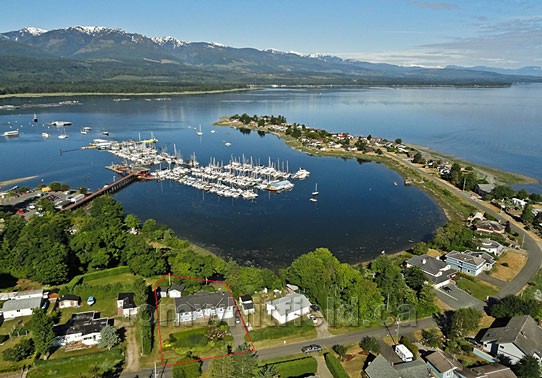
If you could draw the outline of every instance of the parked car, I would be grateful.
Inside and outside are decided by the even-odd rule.
[[[322,350],[322,345],[312,344],[311,345],[305,346],[300,350],[304,353],[321,352]]]
[[[441,289],[444,291],[448,293],[450,293],[452,291],[450,287],[446,286],[445,286]]]

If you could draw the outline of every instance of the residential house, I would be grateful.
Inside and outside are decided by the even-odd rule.
[[[480,212],[476,212],[472,214],[467,218],[467,222],[472,223],[477,221],[481,221],[485,220],[485,218],[484,213]]]
[[[492,234],[494,233],[497,234],[504,234],[505,232],[505,228],[503,225],[496,221],[486,220],[482,220],[484,221],[479,221],[474,224],[475,229],[480,232]]]
[[[58,300],[58,305],[60,309],[67,308],[76,308],[80,307],[81,302],[81,298],[78,296],[70,294],[66,294],[61,296]]]
[[[303,316],[304,315],[309,313],[311,304],[309,300],[302,294],[296,293],[293,293],[266,303],[266,307],[267,313],[277,320],[280,325]]]
[[[510,368],[502,365],[498,363],[494,363],[486,365],[479,366],[472,368],[465,368],[460,371],[456,371],[457,376],[461,378],[517,378]]]
[[[243,314],[246,315],[253,314],[255,313],[255,309],[253,301],[253,298],[249,295],[244,295],[239,297],[239,303],[243,310]]]
[[[427,365],[421,361],[417,360],[410,362],[396,364],[394,365],[390,364],[383,355],[379,354],[367,367],[365,370],[365,375],[370,378],[428,378],[432,376]]]
[[[415,266],[421,269],[424,273],[428,282],[432,283],[437,288],[444,286],[450,283],[456,272],[451,268],[450,265],[439,259],[426,255],[421,255],[419,256],[414,256],[410,259],[406,261],[407,268]]]
[[[40,308],[44,308],[47,303],[41,296],[37,297],[33,297],[21,299],[12,299],[5,302],[2,307],[2,312],[3,316],[6,320],[24,316],[31,316],[34,309]]]
[[[446,254],[446,261],[452,268],[464,273],[476,276],[484,271],[490,270],[495,263],[495,260],[491,256],[484,252],[474,252],[470,251],[464,252],[453,251]]]
[[[197,321],[203,321],[213,317],[217,317],[222,320],[233,319],[235,311],[234,308],[235,307],[233,298],[227,292],[216,292],[214,293],[201,291],[195,294],[177,298],[175,298],[175,302],[177,319],[177,323],[183,323]]]
[[[515,197],[511,199],[512,204],[516,207],[519,208],[524,208],[526,206],[527,202],[528,201],[524,200],[517,198],[516,199]]]
[[[456,371],[461,370],[463,367],[459,361],[449,353],[439,350],[438,350],[426,356],[426,362],[429,367],[435,376],[439,378],[457,378]]]
[[[35,289],[37,290],[18,291],[12,299],[16,300],[34,298],[47,298],[44,293],[43,289]]]
[[[168,297],[168,293],[169,287],[167,286],[159,286],[156,291],[157,291],[158,296],[161,298],[166,298]]]
[[[172,284],[167,291],[169,297],[172,298],[179,298],[182,296],[182,292],[184,289],[185,288],[184,285],[180,285]]]
[[[480,340],[484,350],[496,356],[508,358],[513,365],[525,356],[533,356],[537,359],[542,362],[542,329],[533,318],[528,315],[512,317],[505,326],[489,328],[483,335]]]
[[[90,346],[98,344],[101,339],[101,330],[108,325],[113,325],[113,319],[104,318],[100,318],[98,312],[93,311],[89,312],[74,313],[68,322],[62,325],[56,325],[53,329],[56,336],[55,343],[58,346],[63,346],[74,343],[80,342],[85,345]]]
[[[488,238],[484,238],[486,239],[480,239],[480,244],[478,247],[479,250],[494,254],[494,255],[498,257],[499,256],[504,252],[505,248],[505,246],[504,246],[498,242]]]
[[[138,308],[134,300],[134,293],[119,293],[117,297],[117,315],[126,317],[135,316],[138,312]]]
[[[479,194],[482,198],[486,198],[492,191],[495,187],[493,184],[476,184],[475,189],[474,188],[475,193]]]

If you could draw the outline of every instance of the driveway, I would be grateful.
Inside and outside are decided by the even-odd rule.
[[[475,298],[469,294],[464,291],[460,289],[454,284],[450,284],[446,286],[450,288],[449,293],[441,289],[434,289],[436,294],[438,298],[454,310],[461,308],[474,307],[478,309],[484,309],[485,303]]]

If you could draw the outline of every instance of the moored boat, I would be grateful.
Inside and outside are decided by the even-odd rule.
[[[19,136],[19,131],[18,129],[16,130],[5,131],[3,134],[4,137],[14,137]]]

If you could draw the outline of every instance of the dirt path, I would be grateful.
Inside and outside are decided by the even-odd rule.
[[[139,345],[136,339],[136,335],[135,334],[136,330],[136,326],[125,327],[126,331],[126,339],[127,343],[126,348],[126,366],[125,371],[137,371],[140,369],[139,360]]]

